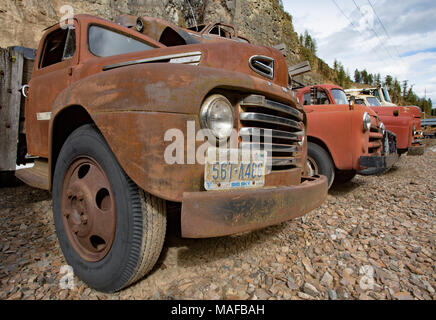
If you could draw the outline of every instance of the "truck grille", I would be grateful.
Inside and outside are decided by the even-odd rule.
[[[381,155],[383,144],[383,136],[382,131],[380,127],[380,122],[377,117],[373,116],[371,116],[371,125],[370,129],[369,138],[368,151],[369,155]]]
[[[396,137],[395,133],[394,133],[387,130],[385,132],[384,139],[383,154],[386,155],[392,154],[397,152]]]
[[[302,148],[304,136],[304,132],[303,113],[288,105],[269,100],[263,96],[257,95],[250,95],[241,101],[239,114],[240,128],[239,134],[241,139],[240,148],[251,148],[263,150],[269,150],[268,155],[271,159],[272,171],[285,170],[297,167],[301,167]]]

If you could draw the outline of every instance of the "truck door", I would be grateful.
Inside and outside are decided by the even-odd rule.
[[[29,89],[25,112],[26,118],[26,137],[28,149],[28,153],[32,155],[48,158],[48,150],[49,122],[51,118],[51,113],[53,105],[59,93],[69,86],[72,81],[73,68],[78,62],[77,46],[76,37],[77,23],[75,20],[74,28],[60,28],[59,23],[51,29],[41,41],[38,51],[31,80],[29,84]]]

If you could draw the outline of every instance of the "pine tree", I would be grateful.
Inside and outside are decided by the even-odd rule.
[[[356,83],[361,83],[361,74],[359,70],[357,68],[354,73],[354,79]]]

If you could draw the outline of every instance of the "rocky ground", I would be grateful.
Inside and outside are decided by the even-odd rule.
[[[302,218],[262,230],[235,236],[212,239],[183,239],[176,235],[168,236],[158,264],[149,276],[136,284],[116,294],[103,294],[90,289],[75,277],[73,289],[61,289],[60,282],[66,271],[61,269],[65,262],[56,238],[53,224],[51,202],[49,193],[25,186],[0,189],[0,299],[420,299],[436,299],[435,229],[436,201],[436,146],[427,148],[426,155],[417,157],[403,156],[393,170],[380,177],[358,176],[347,184],[331,190],[324,205]]]

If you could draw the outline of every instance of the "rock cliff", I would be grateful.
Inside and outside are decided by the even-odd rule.
[[[163,18],[181,26],[192,26],[196,23],[211,22],[219,21],[236,25],[240,33],[250,39],[252,43],[271,46],[283,43],[287,45],[286,57],[290,65],[309,59],[311,63],[313,72],[304,76],[303,81],[308,83],[323,82],[333,78],[332,70],[323,62],[300,46],[297,33],[293,30],[292,17],[284,11],[278,0],[72,0],[3,0],[0,4],[0,47],[18,45],[35,48],[45,28],[56,23],[66,14],[68,9],[67,5],[74,9],[74,14],[85,13],[95,15],[110,20],[120,14],[147,15]]]

